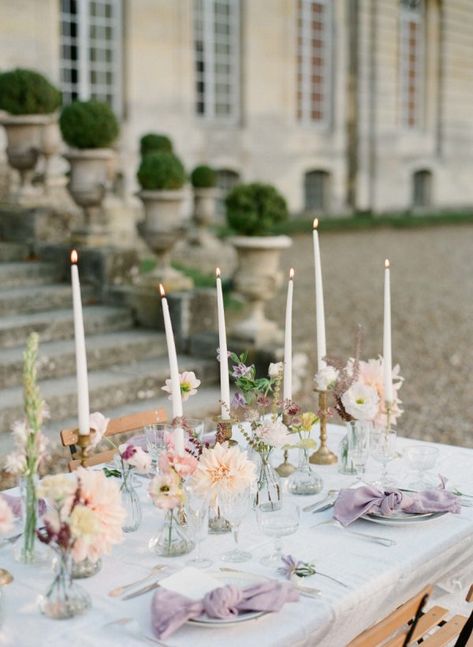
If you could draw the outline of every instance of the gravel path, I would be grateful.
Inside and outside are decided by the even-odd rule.
[[[345,358],[353,353],[356,325],[362,324],[364,331],[362,355],[365,359],[382,353],[383,297],[383,270],[385,256],[391,259],[393,347],[393,363],[399,362],[405,381],[401,392],[405,413],[398,425],[399,433],[410,437],[473,447],[473,225],[413,230],[384,230],[364,232],[324,233],[320,234],[323,269],[328,354]],[[293,265],[295,269],[294,324],[294,352],[309,350],[311,374],[315,363],[315,320],[312,243],[311,236],[296,236],[292,248],[285,253],[282,263],[284,270]],[[268,313],[283,325],[286,284],[268,308]],[[308,388],[304,402],[310,402]]]

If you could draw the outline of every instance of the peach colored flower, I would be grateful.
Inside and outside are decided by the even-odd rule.
[[[191,484],[199,492],[203,494],[210,494],[213,500],[222,492],[239,492],[251,486],[256,480],[256,465],[248,459],[246,452],[241,451],[238,446],[228,446],[224,444],[216,444],[212,449],[204,448],[196,470],[191,480]]]
[[[91,435],[91,446],[93,447],[97,446],[102,439],[105,434],[109,423],[111,418],[106,418],[101,412],[95,412],[89,415],[89,427],[95,431],[95,433]]]
[[[377,414],[374,420],[375,425],[386,426],[386,415],[384,395],[384,364],[382,356],[378,358],[359,362],[359,381],[366,385],[375,389],[379,399],[379,406]],[[391,423],[395,424],[398,418],[402,415],[403,411],[400,407],[401,403],[398,394],[404,380],[400,375],[400,368],[397,364],[393,369],[392,373],[393,385],[393,397],[394,399],[391,414]]]
[[[14,517],[13,512],[6,500],[0,495],[0,535],[5,535],[9,533],[12,529],[14,524]]]
[[[191,396],[196,394],[201,382],[196,376],[194,372],[190,371],[185,371],[179,375],[182,400],[185,401]],[[162,389],[170,394],[168,399],[172,399],[172,383],[171,379],[166,379],[165,386],[162,387]]]
[[[172,451],[168,451],[167,458],[169,467],[174,469],[179,476],[184,479],[192,475],[195,471],[199,461],[193,456],[186,451],[182,456]]]

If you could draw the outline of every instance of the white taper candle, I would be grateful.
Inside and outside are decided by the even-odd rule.
[[[294,269],[291,267],[289,274],[289,279],[288,283],[286,307],[285,322],[284,349],[284,370],[283,393],[283,401],[292,401],[292,322],[293,300]]]
[[[79,275],[77,263],[78,259],[77,250],[71,251],[71,275],[73,306],[74,333],[75,345],[76,368],[77,384],[78,406],[78,422],[80,435],[88,435],[90,432],[90,427],[89,420],[90,416],[87,363],[82,305]]]
[[[316,314],[317,353],[318,370],[320,370],[325,366],[326,346],[325,321],[324,310],[323,284],[322,279],[321,261],[318,232],[318,219],[316,218],[313,223],[313,238],[314,260],[315,282]]]
[[[160,290],[165,332],[168,354],[168,358],[170,370],[171,386],[172,415],[173,419],[178,418],[182,418],[183,412],[182,399],[176,349],[168,303],[165,294],[164,287],[160,284],[159,288]],[[175,427],[173,435],[175,448],[179,455],[184,455],[184,430],[180,427]]]
[[[219,352],[221,403],[221,418],[226,420],[230,418],[230,390],[227,345],[225,318],[223,295],[221,276],[220,269],[216,267],[217,312],[218,318]]]
[[[390,262],[386,258],[385,263],[384,300],[384,323],[383,346],[384,376],[384,396],[386,404],[392,403],[393,399],[392,372],[392,352],[391,329],[391,306],[390,283]]]

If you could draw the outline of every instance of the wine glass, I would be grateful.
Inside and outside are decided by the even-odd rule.
[[[168,434],[172,434],[173,430],[173,426],[166,424],[153,424],[144,427],[147,450],[151,458],[152,464],[151,470],[154,474],[156,470],[160,452],[166,448],[166,441]]]
[[[393,429],[377,428],[373,433],[371,439],[371,454],[374,459],[382,464],[382,471],[380,477],[380,481],[375,484],[384,489],[394,486],[394,482],[388,478],[387,471],[388,463],[397,456],[396,449],[397,432]]]
[[[275,509],[270,504],[264,503],[257,506],[256,513],[258,525],[262,533],[270,537],[274,537],[274,551],[270,555],[264,556],[261,560],[262,564],[267,566],[280,565],[282,554],[282,537],[291,535],[295,533],[299,527],[300,513],[299,507],[295,504],[287,500],[283,500],[279,508]]]
[[[348,442],[348,448],[349,456],[355,470],[357,483],[361,483],[365,472],[366,464],[369,455],[370,441],[371,423],[364,421],[353,421],[349,426],[347,438]]]
[[[249,487],[241,491],[231,492],[219,492],[219,504],[223,517],[230,523],[235,544],[235,548],[222,556],[222,561],[235,562],[241,562],[249,560],[252,557],[250,553],[239,548],[239,529],[242,521],[249,511],[252,503],[252,494]]]
[[[187,561],[187,564],[199,568],[207,568],[211,566],[213,562],[212,560],[201,556],[201,543],[207,537],[208,533],[209,496],[197,493],[191,486],[185,488],[186,495],[185,512],[187,525],[191,535],[196,545],[195,554],[193,558]]]
[[[417,480],[409,485],[409,488],[416,490],[423,490],[433,486],[434,484],[431,477],[430,477],[425,473],[434,468],[438,458],[439,452],[438,448],[428,446],[417,445],[406,447],[405,454],[410,467],[417,473]]]

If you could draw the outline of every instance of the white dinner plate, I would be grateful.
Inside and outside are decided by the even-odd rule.
[[[210,618],[204,614],[197,618],[187,621],[190,623],[208,627],[216,627],[229,626],[253,620],[265,614],[265,611],[251,611],[246,613],[221,619]],[[222,586],[227,585],[233,585],[239,588],[244,588],[266,580],[266,577],[258,575],[236,572],[212,572],[211,575],[222,581]]]
[[[362,519],[375,523],[394,526],[418,524],[428,522],[446,514],[446,512],[436,512],[417,514],[411,514],[399,512],[389,516],[376,513],[370,513],[363,515]]]

